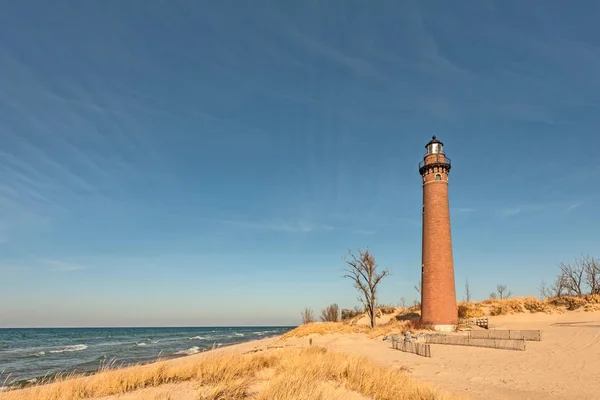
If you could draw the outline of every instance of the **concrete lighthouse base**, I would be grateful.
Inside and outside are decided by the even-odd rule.
[[[436,331],[441,332],[455,332],[457,328],[457,325],[449,325],[451,324],[445,325],[441,325],[437,324],[439,325],[433,325],[433,329]]]

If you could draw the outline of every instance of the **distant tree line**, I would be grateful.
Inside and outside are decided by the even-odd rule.
[[[549,285],[543,280],[540,286],[539,291],[542,298],[546,298],[568,296],[582,296],[588,294],[600,294],[600,261],[597,259],[588,255],[583,255],[579,258],[575,258],[573,262],[569,263],[562,262],[558,265],[559,271],[553,283]]]

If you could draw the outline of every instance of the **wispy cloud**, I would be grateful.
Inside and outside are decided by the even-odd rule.
[[[288,221],[277,219],[276,220],[258,221],[230,220],[212,220],[213,222],[241,229],[247,229],[261,231],[283,232],[290,233],[305,233],[328,232],[332,231],[345,232],[352,234],[363,235],[372,235],[378,232],[374,229],[358,228],[334,225],[323,223],[312,222],[304,220]]]
[[[85,270],[90,269],[90,267],[79,264],[76,264],[65,262],[58,260],[45,259],[39,261],[43,265],[49,266],[52,270],[61,272],[65,272]]]
[[[578,208],[584,204],[583,200],[569,205],[566,210],[568,212],[569,212]]]
[[[515,207],[517,208],[509,208],[503,209],[500,211],[502,216],[507,217],[515,216],[521,212],[521,208],[519,207]]]
[[[331,231],[335,229],[335,227],[326,224],[322,224],[304,221],[300,221],[290,222],[281,220],[263,221],[224,220],[215,220],[215,222],[222,224],[245,229],[251,229],[263,231],[288,232],[291,233],[306,233],[318,231]]]
[[[570,212],[582,206],[586,202],[583,200],[579,200],[577,201],[563,201],[543,203],[523,204],[515,206],[500,208],[495,211],[504,217],[511,217],[519,214],[551,212],[555,213],[562,212]]]
[[[474,208],[462,207],[457,207],[455,208],[451,208],[451,212],[456,213],[454,214],[471,213],[476,211],[478,210]]]
[[[303,33],[294,26],[287,24],[285,28],[288,35],[294,40],[311,52],[324,57],[334,62],[349,68],[355,72],[375,78],[389,83],[390,79],[386,77],[379,71],[368,61],[357,56],[349,55],[327,44],[312,37],[307,34]]]
[[[363,235],[372,235],[376,233],[377,232],[376,230],[362,229],[350,229],[349,232],[351,233]]]

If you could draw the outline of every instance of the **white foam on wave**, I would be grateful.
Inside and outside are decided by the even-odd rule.
[[[188,338],[190,340],[204,340],[205,338],[201,336],[196,336]]]
[[[201,350],[199,347],[195,346],[185,350],[179,351],[174,354],[179,355],[190,355],[199,353]]]
[[[148,343],[140,342],[142,343],[137,343],[137,346],[146,346],[147,344]]]
[[[67,346],[64,348],[60,350],[51,350],[50,353],[57,353],[70,352],[86,350],[88,347],[87,345],[83,344],[77,344],[79,345],[75,345]]]
[[[233,335],[236,336],[243,337],[246,336],[242,333],[234,332]]]
[[[40,357],[38,356],[42,356],[46,354],[44,351],[41,351],[36,353],[33,355]]]

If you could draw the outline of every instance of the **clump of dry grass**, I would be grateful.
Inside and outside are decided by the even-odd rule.
[[[250,387],[253,381],[252,377],[248,376],[240,379],[227,379],[217,385],[206,388],[200,388],[197,396],[197,400],[239,400],[248,398]]]
[[[522,299],[505,299],[498,302],[491,304],[490,315],[495,316],[502,315],[519,313],[523,313],[524,311],[523,303]]]
[[[286,357],[282,358],[281,362],[276,368],[276,377],[265,391],[261,392],[258,400],[277,399],[341,399],[345,397],[331,397],[326,395],[331,392],[331,384],[337,384],[343,386],[348,390],[356,392],[368,397],[381,400],[402,399],[438,399],[443,397],[430,388],[416,383],[399,370],[383,367],[363,357],[353,356],[332,352],[322,348],[314,347],[301,350],[296,350]]]
[[[534,297],[502,299],[488,299],[478,303],[483,307],[489,307],[489,316],[501,315],[528,312],[534,313],[539,312],[549,313],[576,310],[582,308],[587,311],[591,311],[600,310],[600,295],[596,294],[579,296],[567,296],[555,297],[543,300],[540,300]]]
[[[523,307],[524,309],[533,313],[541,312],[546,313],[551,313],[556,311],[556,307],[550,304],[549,302],[540,300],[534,297],[531,297],[523,299]]]
[[[384,307],[380,307],[378,311],[385,315],[386,314],[392,314],[396,312],[398,308],[390,306],[386,306]]]
[[[344,323],[319,323],[303,324],[279,337],[280,340],[305,337],[311,335],[322,335],[339,333],[340,334],[347,334],[360,333],[367,334],[369,338],[374,338],[395,333],[399,333],[408,330],[412,332],[430,328],[424,325],[422,326],[415,320],[403,320],[393,319],[386,323],[376,325],[374,329],[364,325],[352,325]]]
[[[369,338],[376,338],[381,336],[388,335],[405,331],[410,328],[410,321],[391,320],[384,324],[377,325],[371,329],[367,328],[366,334],[367,334]]]
[[[480,317],[486,315],[482,307],[481,303],[466,302],[462,302],[458,304],[458,318],[475,318]]]
[[[589,294],[591,295],[577,296],[565,296],[552,298],[547,301],[551,304],[557,307],[564,307],[568,310],[575,310],[584,307],[584,310],[588,311],[592,311],[600,309],[600,294]]]
[[[458,303],[459,318],[474,318],[486,315],[493,316],[528,312],[535,313],[539,312],[548,313],[576,310],[582,308],[586,311],[593,311],[600,310],[600,294],[592,294],[581,296],[563,296],[540,300],[534,297],[501,299],[487,299],[477,303]]]
[[[351,391],[376,399],[439,399],[444,398],[430,387],[416,383],[399,370],[381,366],[366,358],[333,352],[317,347],[278,349],[269,353],[255,354],[218,355],[201,358],[192,362],[166,362],[102,372],[92,376],[71,379],[47,385],[0,394],[0,400],[70,400],[92,398],[128,393],[144,388],[155,387],[162,384],[189,381],[199,382],[200,386],[197,392],[197,400],[226,400],[251,398],[259,400],[274,399],[282,400],[305,399],[342,400]],[[266,379],[259,374],[262,370],[274,372]],[[251,389],[257,383],[261,388],[257,393]]]
[[[313,334],[322,335],[336,333],[348,334],[355,333],[364,333],[369,329],[365,326],[348,324],[341,322],[319,322],[315,323],[310,323],[301,325],[294,329],[280,336],[280,339],[298,338],[307,336]]]
[[[252,356],[231,354],[233,355],[217,355],[207,356],[197,363],[185,363],[163,362],[101,372],[97,374],[83,377],[70,376],[54,383],[15,391],[10,391],[0,395],[0,400],[37,400],[41,399],[54,400],[69,400],[82,399],[122,394],[145,388],[158,386],[163,384],[190,381],[196,381],[204,385],[216,386],[227,384],[250,375],[263,368],[270,367],[278,361],[274,355],[261,354]]]

